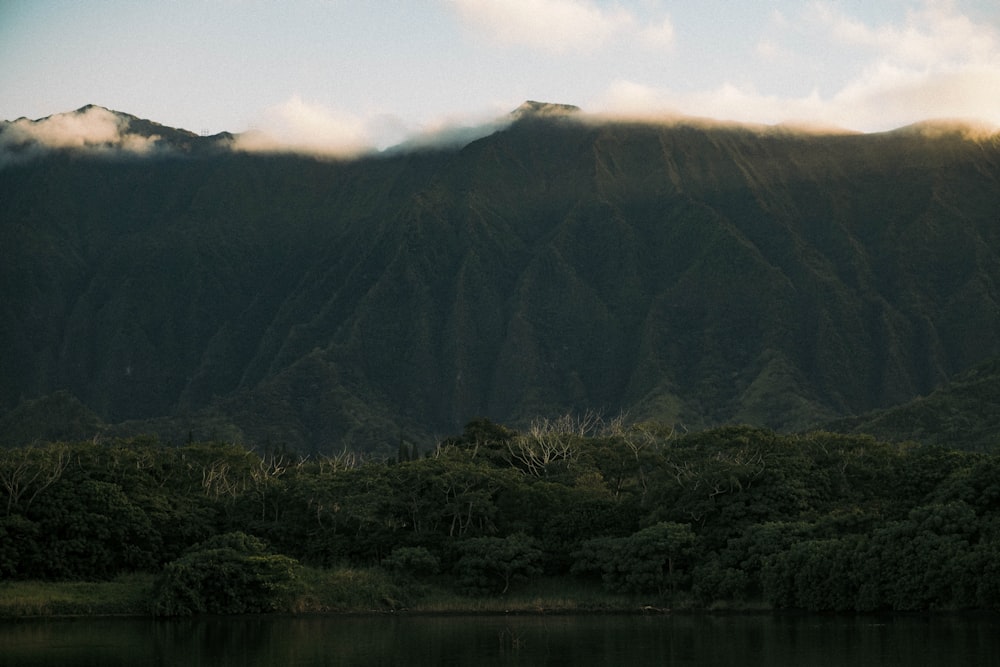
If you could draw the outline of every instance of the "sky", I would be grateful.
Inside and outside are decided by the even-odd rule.
[[[527,99],[578,105],[586,112],[633,116],[685,115],[751,123],[805,123],[874,133],[933,118],[969,118],[1000,126],[1000,0],[264,0],[0,0],[0,119],[40,118],[94,104],[200,133],[246,133],[289,145],[316,145],[334,151],[388,146],[410,136],[452,126],[474,125],[502,116]]]

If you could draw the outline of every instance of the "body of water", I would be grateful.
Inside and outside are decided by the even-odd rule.
[[[1000,666],[1000,616],[876,616],[758,615],[691,615],[471,616],[408,616],[404,615],[210,618],[187,620],[124,619],[31,619],[0,622],[0,666],[23,667],[53,666],[66,667],[161,666],[208,667],[306,667],[344,665],[468,666],[523,665],[636,667],[640,665],[760,667],[849,665],[853,667],[896,666]]]

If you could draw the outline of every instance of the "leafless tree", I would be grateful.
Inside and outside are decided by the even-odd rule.
[[[23,510],[27,509],[40,493],[60,479],[71,458],[68,448],[63,443],[45,447],[43,453],[39,453],[34,446],[0,450],[0,485],[7,493],[7,503],[6,512],[8,517],[15,507],[20,507],[24,498]]]

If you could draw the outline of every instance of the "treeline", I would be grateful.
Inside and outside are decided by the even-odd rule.
[[[380,568],[400,580],[435,582],[467,595],[504,594],[543,575],[602,584],[609,592],[635,594],[662,606],[766,605],[814,610],[1000,609],[1000,459],[994,454],[879,442],[870,437],[815,433],[789,436],[743,426],[680,435],[657,424],[630,425],[565,418],[539,422],[520,432],[483,420],[471,422],[462,433],[421,454],[404,442],[393,460],[364,460],[350,453],[302,459],[279,451],[256,452],[228,443],[194,443],[173,449],[152,440],[63,443],[0,450],[0,575],[3,579],[94,580],[131,572],[159,572],[156,604],[158,612],[263,611],[278,608],[299,566]]]

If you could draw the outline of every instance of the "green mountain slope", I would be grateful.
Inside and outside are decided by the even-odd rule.
[[[827,426],[830,430],[848,433],[864,433],[888,440],[908,440],[951,448],[994,452],[1000,449],[1000,359],[992,359],[952,378],[949,382],[930,393],[898,406],[835,421]]]
[[[457,430],[474,415],[514,424],[534,416],[592,410],[679,422],[693,428],[732,421],[793,430],[908,401],[1000,351],[1000,138],[971,138],[958,127],[926,125],[878,135],[810,134],[767,128],[591,122],[579,114],[524,115],[508,127],[458,149],[398,153],[346,162],[208,151],[150,159],[107,159],[60,152],[0,169],[0,409],[9,412],[27,400],[66,390],[105,423],[175,434],[218,427],[251,443],[284,443],[306,449],[377,448]]]

